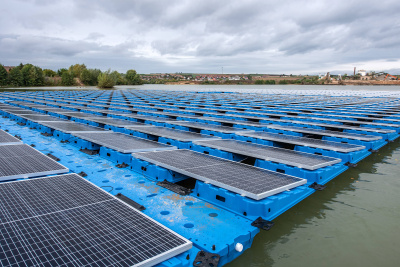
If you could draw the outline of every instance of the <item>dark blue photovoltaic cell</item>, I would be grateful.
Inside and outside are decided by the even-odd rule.
[[[144,266],[152,266],[191,248],[192,243],[168,229],[99,188],[75,174],[57,176],[0,184],[0,266],[7,266],[131,266],[137,264]]]

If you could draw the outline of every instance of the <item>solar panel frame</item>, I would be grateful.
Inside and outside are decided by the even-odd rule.
[[[36,177],[70,172],[68,168],[59,163],[37,150],[23,143],[19,144],[4,145],[0,146],[0,181],[10,180],[15,179]],[[24,150],[28,154],[24,155]]]
[[[67,174],[20,181],[5,182],[0,184],[0,191],[5,191],[2,187],[11,187],[17,192],[16,186],[20,189],[38,187],[32,184],[44,181],[51,183],[59,179],[75,179],[76,191],[82,185],[92,191],[104,196],[105,200],[88,198],[88,204],[83,204],[70,207],[62,207],[55,211],[36,214],[31,205],[42,207],[47,202],[48,191],[46,187],[37,194],[36,199],[31,200],[26,204],[25,195],[20,194],[18,201],[28,209],[26,214],[20,214],[23,218],[0,222],[0,235],[3,241],[0,251],[0,264],[13,266],[22,264],[31,265],[52,265],[97,266],[101,265],[110,266],[153,266],[180,254],[192,248],[192,242],[107,192],[103,189],[94,185],[85,179],[76,174]],[[58,189],[56,196],[67,195],[62,182]],[[86,192],[68,196],[71,201],[75,201],[75,196],[86,196]],[[0,210],[4,214],[10,206],[1,205]],[[15,247],[17,241],[18,249],[10,249]],[[10,203],[16,199],[8,199]],[[24,183],[30,183],[28,188]],[[10,204],[2,200],[3,204]],[[107,234],[107,240],[103,236]],[[88,250],[90,255],[85,254]]]
[[[283,174],[233,161],[213,156],[200,153],[195,151],[184,149],[179,149],[179,150],[133,153],[132,155],[136,158],[140,159],[176,172],[222,188],[226,189],[239,194],[243,196],[251,198],[255,200],[260,200],[272,195],[274,195],[294,188],[307,183],[307,180],[285,174]],[[252,192],[232,185],[233,181],[232,177],[239,174],[240,169],[242,170],[249,170],[254,172],[255,177],[259,178],[260,173],[272,176],[278,179],[280,179],[275,177],[280,177],[293,180],[295,182],[274,188],[270,190],[262,192]],[[192,171],[183,169],[172,165],[172,160],[178,159],[177,155],[168,155],[168,162],[160,162],[160,160],[150,158],[145,155],[156,156],[161,155],[161,153],[191,153],[201,157],[206,157],[208,161],[216,161],[223,162],[220,164],[230,164],[229,168],[225,169],[220,175],[224,174],[229,176],[229,181],[225,177],[221,177],[231,183],[231,185],[216,180],[222,178],[219,176],[215,179],[205,176],[211,173],[218,164],[214,164],[203,166],[198,166],[199,162],[197,161],[193,163],[193,167],[187,169],[192,169]],[[242,187],[247,186],[253,181],[247,179],[246,181],[239,181],[247,183],[240,183]],[[258,184],[257,190],[262,190],[261,188],[262,184]],[[184,159],[190,159],[187,155]],[[199,174],[194,173],[194,168],[198,173]]]
[[[177,149],[177,147],[165,144],[159,143],[154,141],[133,136],[128,135],[121,133],[109,131],[110,132],[102,132],[90,133],[89,137],[87,133],[77,132],[72,134],[77,137],[94,143],[102,146],[107,147],[122,153],[148,152],[148,151],[171,150]],[[118,139],[117,135],[123,138],[125,138],[126,142],[133,141],[137,141],[154,145],[154,147],[144,148],[127,149],[122,147],[115,146],[115,141]],[[96,139],[96,135],[112,135],[116,138],[103,140]],[[124,147],[128,145],[128,143],[124,143]]]
[[[281,148],[246,142],[230,139],[222,139],[218,140],[204,140],[192,142],[197,145],[198,145],[212,148],[233,153],[246,156],[279,163],[285,164],[287,165],[309,170],[316,170],[324,167],[333,165],[341,162],[342,160],[340,158],[336,158],[313,154]],[[276,156],[274,158],[274,152],[280,153],[293,154],[293,156],[304,156],[304,161],[295,161],[295,159],[283,159]],[[218,145],[218,143],[236,143],[243,146],[247,146],[252,147],[251,151],[243,149],[244,148],[238,149],[221,145]],[[310,164],[306,162],[307,158],[321,159],[320,161],[324,160],[324,163]],[[256,151],[261,150],[269,151],[272,154],[268,155],[262,155]]]
[[[0,130],[0,145],[7,145],[18,144],[22,144],[22,141],[6,132],[2,130]]]

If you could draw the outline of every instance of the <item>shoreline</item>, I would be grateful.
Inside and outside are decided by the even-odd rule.
[[[328,86],[329,85],[343,86],[350,85],[355,86],[353,85],[368,86],[400,86],[400,80],[390,81],[371,81],[351,80],[346,81],[342,81],[340,84],[338,81],[333,81],[329,83],[313,84],[305,84],[297,83],[281,84],[277,83],[275,84],[271,84],[271,86],[278,85],[292,85],[309,86],[318,85],[316,86],[324,85]],[[225,86],[234,85],[267,85],[265,84],[256,84],[254,81],[250,82],[246,81],[235,83],[230,83],[212,82],[208,83],[197,81],[185,82],[187,81],[180,81],[176,82],[167,82],[163,85],[211,85],[209,86],[216,85],[227,85]],[[148,84],[151,85],[153,84]]]

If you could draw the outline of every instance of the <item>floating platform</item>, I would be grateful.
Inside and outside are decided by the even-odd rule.
[[[399,137],[400,127],[400,101],[396,98],[345,96],[347,97],[292,95],[124,90],[102,91],[81,90],[77,91],[57,91],[1,92],[0,97],[0,191],[0,215],[0,230],[3,242],[0,251],[0,263],[6,266],[23,262],[28,263],[56,265],[74,263],[81,265],[132,265],[165,267],[212,266],[223,266],[238,257],[251,246],[254,238],[261,230],[271,230],[275,218],[313,193],[324,189],[328,182],[389,142]],[[23,233],[28,226],[36,229],[37,240],[22,234],[17,236],[25,245],[17,252],[10,253],[18,229]],[[41,255],[46,250],[55,250],[62,246],[57,257]],[[88,243],[98,251],[97,262],[93,262],[93,251]],[[65,236],[71,232],[77,238],[68,243]],[[51,236],[40,235],[44,228]],[[56,230],[68,227],[68,232]],[[22,258],[30,253],[29,259]]]

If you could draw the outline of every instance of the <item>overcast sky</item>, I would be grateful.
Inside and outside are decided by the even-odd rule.
[[[369,1],[339,0],[335,1],[237,0],[162,0],[158,1],[150,0],[12,0],[2,2],[0,8],[0,63],[4,65],[16,65],[22,62],[56,70],[77,63],[85,63],[89,68],[111,69],[124,72],[128,69],[136,69],[139,73],[180,72],[221,73],[223,67],[224,73],[268,73],[307,74],[337,71],[350,74],[355,66],[359,69],[376,70],[390,70],[394,73],[400,73],[400,0]]]

